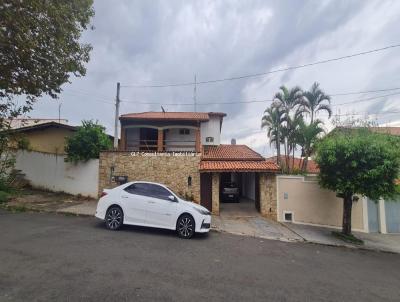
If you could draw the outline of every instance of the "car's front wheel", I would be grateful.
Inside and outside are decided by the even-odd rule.
[[[105,219],[105,223],[107,228],[111,230],[117,230],[122,227],[123,221],[123,212],[121,208],[117,206],[111,206],[107,211]]]
[[[177,226],[176,229],[179,237],[185,239],[189,239],[194,236],[195,230],[195,222],[192,216],[187,214],[185,214],[180,216],[177,222]]]

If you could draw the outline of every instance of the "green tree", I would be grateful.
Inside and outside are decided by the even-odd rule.
[[[16,95],[22,95],[26,100],[24,110],[30,110],[33,102],[36,98],[46,95],[56,98],[61,91],[61,86],[69,81],[70,75],[81,76],[85,75],[86,71],[84,64],[88,62],[91,46],[79,42],[82,31],[86,29],[94,12],[92,8],[92,0],[71,0],[67,1],[59,0],[44,1],[4,0],[0,4],[0,99],[11,101]]]
[[[267,128],[267,135],[270,140],[270,145],[275,144],[277,151],[277,163],[280,164],[280,146],[282,142],[283,136],[282,130],[282,126],[284,119],[284,113],[278,106],[272,106],[267,108],[264,112],[262,119],[261,126],[263,128]]]
[[[307,172],[308,159],[312,154],[314,150],[314,146],[318,140],[321,134],[325,133],[324,129],[322,128],[323,122],[317,119],[312,122],[313,123],[307,124],[302,118],[299,122],[299,126],[297,132],[297,143],[301,146],[302,150],[302,156],[304,159],[301,164],[300,168],[302,172]]]
[[[340,129],[332,132],[316,144],[316,161],[320,168],[319,181],[321,186],[336,192],[337,196],[343,198],[343,216],[342,233],[346,235],[351,235],[351,221],[352,205],[353,201],[357,199],[356,195],[365,196],[376,201],[380,198],[390,198],[394,196],[397,190],[395,182],[399,175],[400,163],[400,138],[385,134],[373,133],[366,128],[358,129]]]
[[[97,122],[89,121],[82,121],[82,126],[78,127],[77,132],[72,136],[67,138],[65,150],[67,154],[67,160],[71,162],[86,161],[92,159],[99,158],[100,151],[108,150],[112,148],[112,143],[110,138],[105,132],[105,127],[101,126]]]
[[[92,5],[92,0],[59,0],[39,1],[17,0],[2,0],[0,4],[0,154],[0,179],[7,178],[7,171],[12,171],[14,159],[9,147],[14,139],[10,130],[10,120],[22,114],[28,113],[37,99],[45,95],[56,98],[61,91],[61,86],[69,81],[70,76],[84,76],[86,72],[84,64],[88,62],[91,46],[80,42],[81,33],[88,27],[91,17],[95,14]],[[18,103],[14,100],[19,96]]]
[[[303,102],[303,93],[300,87],[297,86],[289,89],[285,86],[281,86],[279,92],[274,95],[273,102],[272,106],[277,106],[284,114],[282,126],[283,132],[284,133],[283,138],[285,157],[285,165],[284,169],[288,171],[290,166],[289,161],[289,155],[294,152],[296,144],[294,139],[295,137],[294,133],[297,126],[298,118],[302,115],[303,109],[301,106]]]
[[[319,111],[326,111],[330,118],[332,114],[332,110],[330,104],[330,96],[325,94],[319,87],[319,83],[315,82],[312,86],[310,90],[303,93],[304,98],[302,104],[308,113],[310,114],[311,124],[314,122],[314,118]]]

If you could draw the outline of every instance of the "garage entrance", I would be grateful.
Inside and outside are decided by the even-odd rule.
[[[255,216],[260,210],[260,198],[259,177],[259,173],[255,172],[224,172],[220,174],[220,186],[219,190],[220,196],[220,210],[221,214],[231,216]]]

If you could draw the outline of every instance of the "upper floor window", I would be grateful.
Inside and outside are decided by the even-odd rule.
[[[214,137],[206,137],[206,142],[210,143],[214,142]]]
[[[181,128],[180,130],[179,128],[179,134],[182,135],[189,135],[190,133],[190,129],[185,128]]]

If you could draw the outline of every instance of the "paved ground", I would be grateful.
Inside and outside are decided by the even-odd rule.
[[[9,206],[14,207],[23,207],[27,209],[38,211],[50,212],[69,213],[79,215],[89,215],[94,216],[97,204],[97,200],[89,198],[74,196],[70,194],[28,189],[24,189],[8,203]]]
[[[348,244],[339,239],[334,237],[331,235],[332,231],[339,231],[336,229],[323,227],[319,227],[306,225],[289,223],[285,223],[286,226],[305,240],[309,242],[322,244],[347,246],[350,247],[354,247],[356,245]],[[353,232],[355,236],[363,240],[364,244],[362,247],[370,249],[374,249],[379,250],[400,253],[400,234],[391,234],[369,233]]]
[[[243,199],[240,203],[221,203],[219,216],[213,216],[212,221],[212,228],[218,231],[233,234],[268,239],[284,241],[306,241],[320,244],[356,247],[355,245],[348,244],[332,236],[331,233],[333,229],[304,225],[287,223],[283,224],[262,217],[256,210],[254,205],[254,201],[247,201]],[[68,194],[47,192],[36,190],[22,191],[22,194],[9,203],[10,206],[21,206],[30,209],[48,212],[65,213],[77,215],[94,216],[97,204],[97,200],[73,196]],[[363,248],[400,253],[400,234],[387,235],[385,234],[374,234],[356,233],[354,234],[365,241]]]
[[[288,243],[213,232],[206,236],[199,236],[192,240],[179,240],[173,232],[130,227],[118,232],[107,231],[95,218],[68,216],[44,213],[13,213],[0,211],[0,267],[0,301],[196,301],[400,301],[400,255],[300,243]]]
[[[221,203],[220,208],[220,216],[213,216],[212,221],[212,227],[216,230],[233,234],[251,236],[260,238],[287,241],[303,241],[303,238],[298,235],[282,224],[262,217],[256,210],[254,205],[254,201],[249,201],[241,200],[241,203]]]

